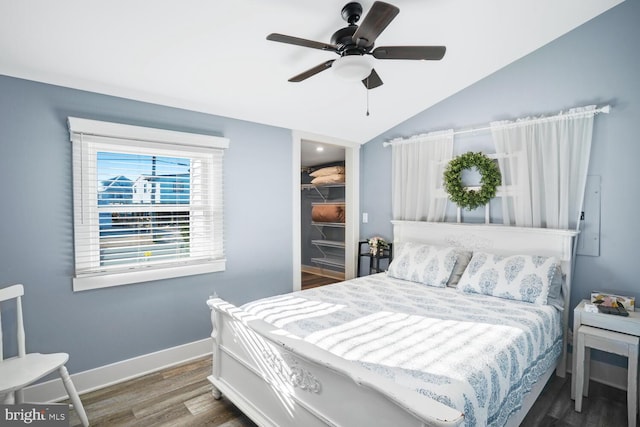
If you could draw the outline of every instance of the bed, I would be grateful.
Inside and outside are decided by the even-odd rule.
[[[519,425],[553,372],[564,377],[566,370],[567,331],[571,282],[572,249],[576,232],[571,231],[482,225],[394,221],[394,248],[401,248],[388,272],[323,287],[259,300],[237,307],[217,297],[208,300],[213,328],[213,369],[210,378],[216,399],[224,394],[259,426],[392,426]],[[559,274],[549,274],[549,286],[542,287],[544,295],[503,291],[501,279],[486,287],[489,262],[477,263],[489,254],[496,264],[525,259],[547,272],[554,266]],[[437,269],[432,262],[422,276],[408,268],[403,256],[417,248],[429,251],[440,259]],[[463,265],[459,265],[460,253],[469,254]],[[458,275],[458,285],[451,284],[452,276]],[[558,287],[558,294],[551,297],[553,285]],[[419,282],[424,279],[437,284],[433,286]]]

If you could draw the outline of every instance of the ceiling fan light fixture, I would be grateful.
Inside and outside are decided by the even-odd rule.
[[[338,76],[346,80],[355,81],[361,81],[370,75],[373,67],[371,63],[367,57],[359,55],[347,55],[341,57],[334,61],[331,67],[334,73]]]

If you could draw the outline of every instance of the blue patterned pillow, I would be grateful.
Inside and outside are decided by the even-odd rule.
[[[526,255],[518,255],[508,256],[479,252],[474,252],[473,256],[459,282],[458,289],[464,292],[490,295],[502,298],[527,302],[540,305],[546,305],[551,290],[552,295],[560,292],[555,286],[558,282],[558,278],[553,278],[560,272],[559,261],[554,257],[550,257]]]
[[[391,277],[421,283],[429,286],[440,287],[445,287],[456,263],[458,256],[458,251],[454,248],[433,246],[419,243],[409,242],[405,242],[401,247],[394,259],[389,266],[387,274]]]

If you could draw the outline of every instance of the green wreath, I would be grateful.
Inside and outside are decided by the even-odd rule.
[[[497,187],[501,181],[501,175],[496,163],[482,153],[467,152],[451,160],[445,170],[444,175],[444,186],[445,190],[449,195],[450,200],[459,206],[471,210],[487,204],[496,195]],[[478,191],[465,189],[462,183],[462,171],[476,166],[481,175],[481,187]]]

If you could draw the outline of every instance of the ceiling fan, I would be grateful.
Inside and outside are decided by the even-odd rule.
[[[365,55],[370,55],[377,59],[426,60],[441,60],[446,52],[446,46],[383,46],[374,48],[374,44],[377,38],[396,16],[400,12],[398,7],[379,1],[375,1],[359,27],[356,23],[360,20],[363,10],[361,5],[356,2],[351,2],[342,7],[341,16],[349,25],[338,30],[332,35],[330,43],[324,43],[276,33],[268,34],[267,40],[334,52],[341,58],[328,60],[297,75],[290,78],[289,82],[300,82],[325,70],[331,68],[342,77],[354,80],[361,80],[367,89],[372,89],[383,85],[382,81]]]

